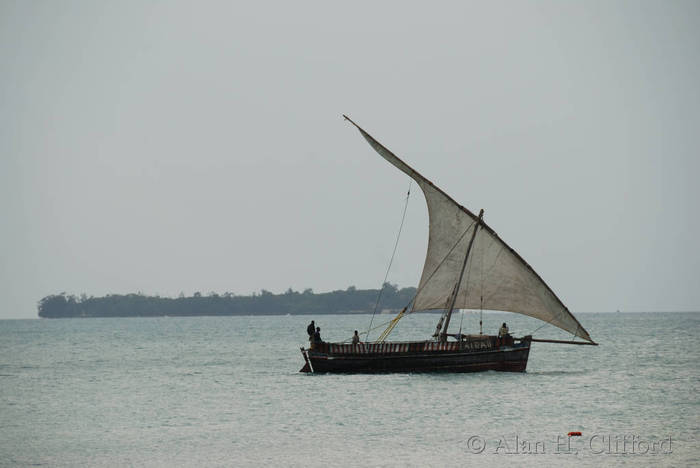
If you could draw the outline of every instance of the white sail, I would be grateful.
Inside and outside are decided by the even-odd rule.
[[[507,311],[534,317],[591,342],[589,334],[533,269],[488,226],[482,221],[479,226],[455,303],[455,308],[468,309],[481,309]],[[413,308],[417,310],[447,309],[459,277],[472,233],[478,222],[478,217],[462,206],[420,174],[405,163],[353,122],[347,118],[382,157],[411,177],[419,184],[425,196],[429,213],[429,240],[426,259]]]

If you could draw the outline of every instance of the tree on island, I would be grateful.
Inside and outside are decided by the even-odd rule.
[[[232,293],[219,294],[212,292],[204,297],[199,291],[188,297],[181,293],[178,298],[171,298],[139,294],[109,295],[102,297],[89,297],[84,294],[78,297],[64,293],[45,297],[38,302],[38,313],[40,317],[49,318],[80,317],[143,317],[168,316],[200,316],[313,314],[372,313],[380,291],[375,289],[358,290],[354,285],[344,290],[338,290],[325,293],[314,293],[310,287],[299,293],[289,288],[285,293],[275,294],[263,288],[258,295],[255,291],[251,296],[237,296]],[[398,310],[409,304],[417,289],[412,287],[400,289],[396,285],[385,283],[377,310],[389,309]]]

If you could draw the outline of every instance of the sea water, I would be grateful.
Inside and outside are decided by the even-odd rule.
[[[699,313],[584,313],[577,316],[600,347],[533,343],[526,373],[309,375],[298,372],[304,362],[298,348],[306,343],[306,324],[314,318],[325,340],[346,340],[356,328],[363,334],[371,321],[368,315],[22,320],[0,320],[0,465],[63,466],[260,466],[270,464],[292,466],[465,466],[610,466],[700,466],[700,350],[697,333],[700,327]],[[566,339],[567,335],[531,319],[511,314],[489,313],[484,316],[484,332],[494,333],[505,320],[516,337],[535,331],[535,336]],[[417,314],[403,319],[391,339],[424,339],[433,332],[438,315]],[[466,313],[452,318],[451,331],[478,332],[478,314]],[[388,320],[388,315],[374,317],[374,325]],[[570,431],[581,431],[582,437],[567,437]]]

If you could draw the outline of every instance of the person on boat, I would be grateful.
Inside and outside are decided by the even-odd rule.
[[[354,345],[359,344],[360,340],[360,338],[357,330],[355,330],[352,339],[352,344]]]
[[[501,338],[509,335],[509,330],[506,324],[504,322],[499,330],[499,335],[498,333],[499,338]]]
[[[312,320],[310,324],[307,327],[307,332],[309,337],[309,341],[312,342],[313,342],[314,335],[315,331],[315,324],[313,320]]]
[[[322,341],[320,333],[320,327],[317,327],[315,332],[313,336],[313,344],[318,344],[322,343]]]

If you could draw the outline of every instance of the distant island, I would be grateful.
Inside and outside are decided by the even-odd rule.
[[[202,295],[198,293],[188,297],[181,295],[176,298],[142,295],[144,294],[109,295],[102,297],[75,296],[64,293],[45,297],[38,302],[38,315],[43,318],[100,317],[148,317],[171,316],[221,316],[244,315],[303,315],[373,313],[380,289],[358,289],[351,286],[346,289],[323,293],[314,293],[311,288],[300,292],[289,289],[283,294],[274,294],[266,290],[247,296],[239,296],[232,293]],[[396,285],[385,283],[376,312],[399,310],[407,305],[415,295],[417,289],[413,287],[399,289]]]

